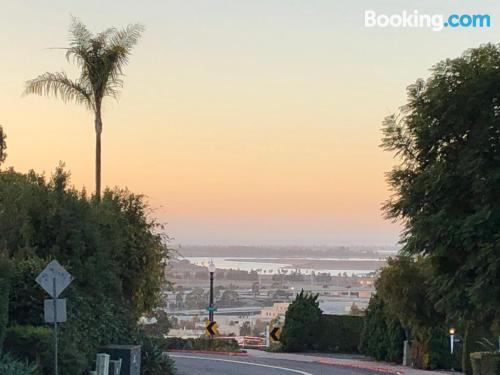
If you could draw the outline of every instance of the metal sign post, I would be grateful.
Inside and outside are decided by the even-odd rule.
[[[38,276],[35,281],[54,299],[50,300],[45,300],[44,307],[45,319],[46,323],[53,323],[54,331],[54,374],[58,375],[58,322],[62,322],[66,321],[66,304],[64,299],[58,299],[58,297],[67,287],[72,281],[72,276],[61,266],[57,260],[52,260],[47,266]]]
[[[55,298],[53,299],[54,303],[54,365],[54,371],[55,375],[58,375],[58,344],[57,323],[57,299]],[[53,291],[54,297],[56,294],[56,279],[57,278],[53,277]]]

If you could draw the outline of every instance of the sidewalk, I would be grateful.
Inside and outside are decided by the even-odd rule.
[[[374,371],[387,374],[400,375],[447,375],[451,374],[458,375],[458,372],[442,371],[429,371],[414,369],[410,367],[375,361],[359,356],[352,358],[344,355],[334,356],[336,355],[306,354],[280,353],[273,353],[249,349],[247,352],[249,356],[259,357],[273,359],[281,359],[293,361],[308,362],[312,362],[329,365],[363,369]]]

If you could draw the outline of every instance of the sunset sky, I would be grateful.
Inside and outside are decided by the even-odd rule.
[[[36,96],[21,97],[24,81],[46,71],[65,70],[75,78],[76,72],[65,60],[63,51],[49,48],[67,46],[70,15],[77,16],[94,31],[138,21],[146,26],[146,32],[132,55],[120,101],[107,100],[103,116],[103,183],[107,186],[120,186],[147,195],[157,218],[166,224],[175,244],[270,244],[283,245],[396,244],[400,227],[381,218],[380,206],[389,195],[384,175],[397,161],[379,148],[381,120],[406,102],[406,87],[420,77],[428,77],[430,67],[443,58],[459,56],[465,49],[487,42],[500,42],[500,2],[490,1],[381,1],[285,0],[170,1],[57,1],[1,1],[0,24],[1,65],[0,84],[0,121],[7,134],[8,154],[7,165],[23,172],[31,168],[49,174],[61,159],[71,171],[73,185],[93,190],[94,146],[93,116],[82,107]],[[455,12],[490,13],[493,27],[487,29],[449,29],[437,33],[429,29],[365,29],[363,12],[369,8],[381,13],[397,13],[403,10],[445,14]]]

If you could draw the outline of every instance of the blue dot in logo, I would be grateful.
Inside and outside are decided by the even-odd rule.
[[[444,27],[448,27],[448,23],[446,21],[444,24]]]

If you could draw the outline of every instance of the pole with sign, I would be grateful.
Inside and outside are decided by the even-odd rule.
[[[54,374],[58,375],[58,327],[56,323],[65,322],[67,317],[66,308],[66,299],[58,299],[59,295],[67,288],[72,281],[72,277],[57,260],[52,260],[47,266],[37,277],[36,282],[53,298],[44,301],[44,314],[46,323],[53,323],[54,329]]]

